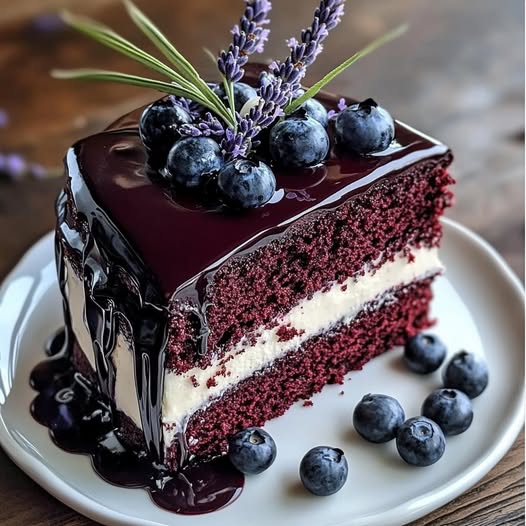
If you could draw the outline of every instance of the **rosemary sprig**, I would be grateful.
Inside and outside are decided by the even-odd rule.
[[[298,98],[292,101],[284,110],[286,114],[290,114],[297,110],[304,103],[318,94],[327,84],[353,64],[362,58],[389,42],[403,35],[408,30],[408,25],[404,24],[389,32],[374,41],[339,65],[317,82],[302,95]]]
[[[182,77],[192,85],[198,89],[202,97],[209,101],[216,108],[221,108],[221,116],[226,119],[229,124],[236,124],[234,113],[230,122],[226,114],[222,112],[223,108],[227,111],[225,105],[217,95],[201,77],[192,65],[175,47],[145,14],[130,0],[124,0],[126,9],[130,17],[135,24],[149,39],[156,47],[176,68]]]
[[[173,94],[175,90],[186,93],[184,96],[199,103],[219,116],[230,126],[236,126],[235,121],[224,104],[200,77],[193,67],[188,68],[186,64],[190,64],[183,57],[179,63],[179,73],[158,59],[138,47],[102,24],[83,17],[78,17],[66,12],[62,16],[65,23],[87,36],[116,51],[169,78],[172,82],[166,83],[141,77],[129,76],[136,82],[139,77],[142,86],[158,89],[163,85],[167,88],[160,91]],[[101,74],[94,75],[98,70],[91,70],[88,78],[85,70],[74,70],[67,76],[65,71],[60,71],[60,78],[79,79],[104,80]],[[118,82],[124,82],[127,74],[118,74],[110,72],[114,80]],[[161,36],[167,42],[166,38],[157,30],[156,34]],[[109,72],[101,72],[105,75]],[[138,16],[136,11],[134,16]],[[170,91],[166,91],[169,87]]]
[[[172,83],[156,80],[134,75],[111,71],[97,69],[81,68],[83,69],[65,70],[56,69],[52,71],[54,78],[69,80],[85,80],[108,81],[148,88],[156,90],[165,93],[187,98],[196,98],[195,102],[202,104],[205,102],[201,100],[192,92],[190,92],[183,88],[179,87]]]

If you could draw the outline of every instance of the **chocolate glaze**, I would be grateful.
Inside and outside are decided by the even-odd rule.
[[[38,422],[49,428],[52,439],[58,447],[69,452],[90,455],[95,470],[103,479],[117,486],[133,488],[144,488],[157,505],[169,511],[187,515],[208,513],[219,509],[234,501],[241,493],[244,483],[244,476],[231,465],[227,458],[218,458],[189,466],[176,473],[169,473],[152,463],[146,452],[127,449],[119,439],[114,424],[111,406],[95,386],[74,369],[68,357],[59,352],[54,357],[40,363],[33,369],[30,380],[32,387],[39,393],[32,403],[31,413]],[[67,332],[61,331],[52,338],[46,347],[46,353],[50,349],[62,349]]]
[[[120,324],[125,324],[131,335],[136,373],[136,389],[146,445],[153,459],[160,464],[163,459],[162,436],[160,419],[166,338],[167,312],[155,278],[103,210],[95,203],[82,177],[70,174],[65,190],[57,199],[57,229],[56,240],[57,264],[60,288],[63,295],[66,326],[66,343],[71,346],[71,328],[67,288],[67,268],[65,264],[65,256],[79,267],[84,293],[86,327],[91,338],[99,387],[103,395],[109,400],[114,400],[114,387],[116,374],[112,357]],[[75,152],[75,148],[68,152],[67,167],[71,169]]]
[[[103,395],[113,401],[115,374],[112,358],[117,332],[122,324],[127,330],[134,353],[137,391],[142,427],[149,456],[160,465],[163,460],[161,414],[168,308],[189,309],[196,314],[201,326],[198,352],[206,353],[209,330],[206,315],[208,300],[207,290],[215,273],[225,261],[242,256],[286,234],[289,227],[295,222],[337,207],[387,178],[395,177],[416,163],[449,164],[451,156],[446,147],[400,123],[396,124],[396,144],[384,152],[366,157],[332,155],[324,164],[313,168],[284,173],[276,169],[277,191],[273,199],[263,208],[236,214],[217,205],[206,204],[172,189],[159,181],[159,175],[148,168],[148,158],[140,139],[137,126],[140,108],[116,122],[106,131],[81,140],[69,150],[66,160],[68,182],[57,202],[57,259],[59,279],[63,293],[66,325],[70,327],[67,296],[65,256],[76,264],[84,286],[87,327],[92,339],[99,385]],[[336,106],[337,97],[324,96],[321,101],[332,108]],[[180,430],[181,459],[186,459],[184,433]],[[68,333],[66,343],[72,341]]]

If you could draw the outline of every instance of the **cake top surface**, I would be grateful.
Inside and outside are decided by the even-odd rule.
[[[215,267],[230,256],[250,251],[280,233],[296,220],[317,210],[334,208],[387,177],[395,177],[414,164],[427,160],[437,162],[449,153],[447,147],[401,123],[396,122],[396,141],[385,151],[367,156],[331,155],[323,164],[294,171],[275,169],[277,185],[274,197],[263,207],[237,212],[218,206],[210,207],[156,182],[147,164],[147,153],[141,141],[138,130],[138,121],[141,110],[136,110],[114,123],[108,130],[79,141],[68,153],[67,161],[70,177],[83,177],[96,202],[115,223],[157,277],[162,290],[167,298],[202,272]],[[319,99],[327,107],[334,107],[337,99],[331,96],[325,96]]]

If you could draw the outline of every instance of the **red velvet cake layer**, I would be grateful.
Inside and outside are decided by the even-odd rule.
[[[378,268],[396,254],[413,247],[437,247],[443,231],[439,220],[445,208],[451,205],[452,193],[446,188],[454,182],[445,168],[445,164],[423,163],[412,167],[403,176],[380,183],[333,211],[324,211],[296,222],[282,238],[261,248],[242,258],[235,258],[223,265],[215,275],[212,286],[207,289],[207,300],[210,304],[207,313],[210,330],[208,348],[214,351],[202,356],[197,355],[196,344],[199,327],[191,313],[187,311],[180,312],[179,303],[171,304],[170,335],[168,348],[167,369],[175,371],[184,371],[196,366],[205,366],[254,329],[271,324],[277,317],[286,313],[301,300],[324,288],[333,281],[341,281],[362,271],[365,265],[369,265],[369,269]]]
[[[320,390],[328,383],[341,383],[348,371],[360,369],[369,360],[395,346],[404,344],[407,338],[430,326],[431,322],[428,317],[428,307],[432,297],[431,286],[432,278],[389,292],[390,301],[382,305],[368,305],[350,324],[330,333],[313,338],[304,344],[298,351],[292,352],[266,369],[239,383],[207,408],[199,411],[191,417],[186,430],[186,437],[190,454],[200,456],[217,454],[226,450],[226,436],[249,426],[261,426],[267,421],[283,414],[297,400],[309,397]],[[178,443],[175,439],[167,453],[165,461],[175,469],[179,458]]]

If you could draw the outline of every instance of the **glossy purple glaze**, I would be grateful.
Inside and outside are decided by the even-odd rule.
[[[275,167],[277,190],[271,202],[261,208],[237,214],[221,208],[208,208],[192,199],[170,191],[166,186],[150,180],[146,166],[147,156],[138,135],[137,120],[140,112],[136,111],[113,124],[111,130],[83,139],[74,148],[75,156],[68,156],[70,173],[80,173],[85,180],[96,202],[104,209],[156,276],[165,295],[169,297],[181,286],[209,267],[214,267],[225,257],[242,251],[293,222],[299,216],[305,216],[314,210],[338,207],[350,197],[387,177],[393,177],[416,163],[430,159],[442,157],[448,153],[448,148],[398,122],[396,129],[396,145],[385,152],[367,157],[334,155],[321,166],[292,173],[284,173]],[[335,107],[336,98],[326,96],[322,101],[329,107]]]
[[[52,358],[39,363],[32,371],[30,381],[32,386],[38,393],[31,406],[31,413],[39,423],[49,428],[51,437],[57,446],[68,452],[89,455],[95,470],[104,480],[117,486],[132,488],[144,488],[158,506],[172,512],[186,515],[205,514],[220,509],[237,499],[244,485],[244,476],[234,468],[227,458],[223,457],[187,466],[176,473],[170,473],[155,465],[145,452],[127,449],[119,439],[118,433],[113,424],[111,405],[104,400],[98,389],[76,371],[67,357],[55,354]],[[66,338],[66,331],[59,331],[47,344],[46,352],[61,348]]]

